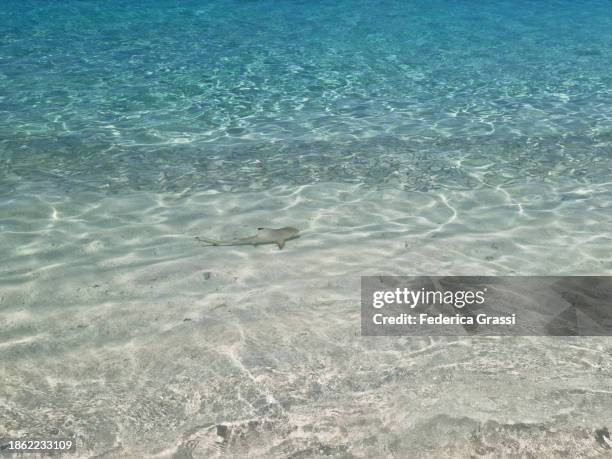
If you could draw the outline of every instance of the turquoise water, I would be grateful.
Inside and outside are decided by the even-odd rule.
[[[0,430],[0,437],[75,437],[79,457],[458,457],[476,456],[595,457],[609,452],[600,432],[612,426],[612,344],[608,338],[369,338],[359,336],[359,281],[361,275],[612,275],[612,5],[607,1],[233,1],[5,0],[0,4]],[[192,236],[220,239],[248,236],[259,227],[299,227],[302,235],[279,250],[273,246],[201,247]]]
[[[172,2],[6,1],[0,11],[0,77],[2,82],[0,136],[2,185],[5,193],[27,185],[60,190],[105,189],[110,192],[126,188],[157,191],[182,191],[188,189],[242,190],[263,189],[276,185],[334,181],[396,186],[408,190],[463,188],[550,179],[551,175],[582,183],[609,181],[612,132],[612,18],[608,1],[404,2]]]

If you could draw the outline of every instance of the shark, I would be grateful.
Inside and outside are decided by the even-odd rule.
[[[252,245],[254,246],[266,244],[276,244],[279,249],[283,249],[286,241],[296,238],[299,234],[299,229],[292,227],[286,227],[275,229],[265,228],[257,228],[257,233],[253,236],[221,241],[196,236],[195,238],[198,242],[206,244],[209,246],[225,246],[248,245]]]

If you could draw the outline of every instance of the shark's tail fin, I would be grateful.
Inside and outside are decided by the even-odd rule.
[[[195,236],[194,239],[201,243],[214,246],[217,246],[221,244],[221,242],[210,239],[197,236]]]

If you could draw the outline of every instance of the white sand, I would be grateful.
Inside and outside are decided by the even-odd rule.
[[[52,428],[79,436],[82,456],[112,451],[108,457],[152,455],[186,457],[216,455],[281,457],[300,450],[307,457],[332,453],[376,457],[409,452],[423,457],[525,451],[544,456],[554,450],[593,456],[599,451],[592,432],[612,421],[612,342],[606,338],[435,338],[364,338],[359,336],[359,279],[367,274],[517,274],[612,274],[610,223],[612,196],[610,184],[585,189],[535,183],[521,188],[421,193],[370,190],[356,186],[321,183],[294,189],[280,188],[246,194],[202,193],[181,198],[148,194],[50,196],[43,200],[23,194],[1,208],[3,265],[0,280],[0,435],[20,436],[28,429],[44,436]],[[191,237],[197,234],[221,239],[251,235],[258,226],[277,227],[292,225],[304,232],[280,251],[275,246],[201,247]],[[231,427],[227,441],[217,436],[215,425]],[[482,433],[481,439],[469,439],[475,430]]]

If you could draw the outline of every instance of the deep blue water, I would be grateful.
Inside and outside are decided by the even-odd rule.
[[[609,179],[612,124],[612,4],[608,1],[222,1],[4,1],[0,7],[0,185],[3,192],[94,189],[104,193],[129,188],[157,191],[264,189],[273,185],[336,181],[426,191],[438,188],[470,188],[558,177],[582,183],[600,183]]]

